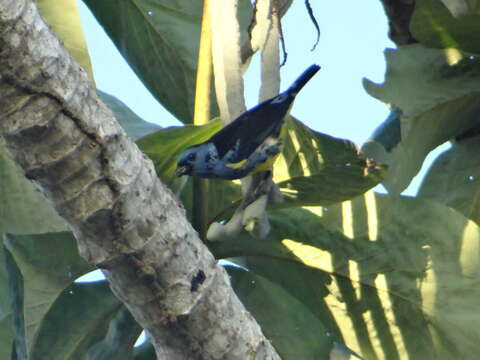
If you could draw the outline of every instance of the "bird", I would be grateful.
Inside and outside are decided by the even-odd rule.
[[[190,147],[183,151],[178,160],[175,175],[179,177],[185,175],[206,178],[233,180],[242,178],[257,172],[267,170],[275,158],[281,151],[282,141],[280,137],[285,117],[288,113],[296,96],[309,80],[320,70],[320,66],[314,64],[307,68],[293,83],[287,90],[272,98],[265,101],[246,111],[229,124],[224,127],[204,142]]]

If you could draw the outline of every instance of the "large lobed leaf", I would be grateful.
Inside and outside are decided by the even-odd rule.
[[[126,0],[122,1],[110,0],[83,0],[87,5],[115,44],[120,52],[135,72],[160,103],[182,122],[191,124],[193,120],[196,67],[203,5],[203,1],[179,0]],[[252,15],[252,7],[250,1],[239,1],[239,12],[243,30],[245,32]],[[212,116],[218,114],[215,99],[212,95]]]
[[[32,359],[47,360],[73,360],[85,357],[91,359],[99,359],[97,354],[108,331],[109,323],[119,312],[122,308],[122,303],[112,293],[106,281],[99,281],[91,283],[75,283],[66,288],[49,312],[44,317],[35,342],[30,350]],[[111,358],[128,359],[128,353],[132,351],[134,340],[121,345],[122,353]],[[137,329],[136,334],[140,334]],[[131,332],[133,329],[128,328]]]
[[[468,218],[480,225],[480,156],[480,143],[478,137],[474,137],[456,143],[449,149],[444,152],[433,162],[420,187],[417,196],[429,199],[435,200],[457,210]]]
[[[228,265],[227,269],[232,280],[232,285],[242,302],[260,324],[265,335],[274,345],[282,359],[320,359],[327,358],[333,343],[332,337],[327,336],[321,321],[302,303],[281,286],[260,275]]]
[[[120,2],[113,0],[98,1],[94,0],[83,0],[85,2],[126,60],[145,85],[164,106],[181,121],[192,122],[193,109],[196,61],[198,50],[199,31],[202,8],[202,1],[167,1],[145,0],[135,1],[129,0]]]
[[[480,29],[480,5],[477,1],[461,0],[416,0],[415,7],[411,20],[410,27],[413,37],[425,46],[444,49],[453,48],[472,53],[480,54],[480,40],[478,36]]]
[[[380,163],[387,164],[389,169],[383,183],[390,193],[397,194],[404,190],[419,170],[427,154],[437,146],[463,133],[476,123],[480,109],[480,60],[466,58],[452,65],[449,53],[442,50],[429,49],[417,44],[386,50],[387,68],[386,78],[384,84],[375,84],[365,79],[365,89],[373,96],[394,107],[393,113],[387,122],[390,126],[382,125],[363,147],[365,154]],[[396,131],[394,124],[400,123],[400,131]]]
[[[91,360],[115,359],[122,360],[128,360],[132,359],[134,347],[133,347],[139,336],[142,330],[140,326],[126,308],[123,305],[110,322],[109,328],[104,337],[101,341],[95,344],[88,349],[88,359]],[[150,359],[155,360],[155,355]],[[111,293],[107,296],[112,297]],[[96,324],[92,322],[94,326]]]
[[[370,192],[351,201],[325,208],[278,210],[271,212],[272,231],[268,237],[260,241],[251,238],[246,234],[234,241],[215,243],[212,247],[218,258],[240,257],[240,263],[254,275],[261,276],[278,285],[303,304],[322,325],[316,328],[319,339],[329,346],[324,337],[332,335],[366,358],[409,359],[470,359],[479,353],[480,319],[478,308],[478,298],[480,294],[480,264],[478,255],[480,247],[480,228],[459,213],[438,203],[426,200],[375,195]],[[280,314],[269,310],[258,301],[250,304],[251,310],[262,311],[262,318],[274,318]],[[296,337],[297,343],[309,348],[309,338]],[[268,326],[269,321],[261,323],[262,327]],[[238,287],[239,292],[250,291]],[[297,336],[292,328],[291,336]]]
[[[5,232],[16,234],[40,233],[58,231],[63,231],[67,229],[66,223],[59,216],[53,208],[51,204],[34,186],[31,182],[27,180],[20,170],[7,154],[2,137],[0,139],[0,233]]]
[[[5,326],[0,331],[0,354],[6,359],[11,357],[12,350],[20,358],[55,360],[71,360],[83,358],[88,354],[88,359],[131,359],[133,346],[141,331],[140,327],[121,303],[111,292],[106,282],[83,283],[77,284],[72,282],[79,276],[92,269],[78,254],[74,237],[69,233],[52,233],[43,235],[15,236],[8,235],[5,240],[6,248],[6,256],[0,255],[0,323]],[[8,296],[8,305],[3,295]],[[15,337],[15,346],[11,346]]]
[[[9,359],[11,355],[13,340],[14,342],[13,319],[11,304],[11,297],[8,284],[8,276],[6,264],[5,250],[3,244],[3,240],[0,243],[0,359]]]
[[[274,165],[274,180],[279,186],[287,201],[288,206],[319,205],[329,205],[349,199],[363,193],[377,185],[382,180],[383,169],[374,165],[370,166],[366,158],[351,141],[334,137],[314,131],[295,118],[287,117],[283,152]]]
[[[40,328],[44,320],[45,315],[49,312],[59,296],[76,278],[92,269],[78,254],[76,243],[71,233],[52,233],[41,235],[16,236],[6,235],[5,245],[8,252],[8,260],[6,264],[10,296],[13,301],[17,342],[21,339],[25,346],[24,353],[30,353],[36,343]]]
[[[12,347],[12,343],[14,339],[13,330],[12,332],[13,326],[12,315],[11,314],[0,317],[0,357],[3,359],[8,359],[11,357]]]

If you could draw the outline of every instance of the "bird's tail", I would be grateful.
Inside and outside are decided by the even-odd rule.
[[[295,81],[286,91],[286,93],[292,94],[294,96],[298,93],[309,80],[320,70],[320,66],[315,64],[307,68]]]

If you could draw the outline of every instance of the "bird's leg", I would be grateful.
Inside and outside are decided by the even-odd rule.
[[[261,150],[265,151],[265,153],[269,156],[267,157],[272,157],[280,153],[283,142],[284,141],[280,140],[276,142],[275,142],[272,144],[268,144],[262,147]]]
[[[244,190],[244,195],[242,203],[243,209],[249,205],[257,199],[262,195],[269,193],[269,189],[271,186],[271,181],[272,173],[269,169],[268,171],[256,173],[250,177],[250,181],[248,185]]]

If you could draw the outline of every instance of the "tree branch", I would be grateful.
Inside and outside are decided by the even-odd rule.
[[[380,0],[384,8],[389,21],[389,38],[398,46],[416,43],[417,42],[412,35],[409,28],[411,19],[415,6],[415,0]]]
[[[96,96],[83,69],[75,63],[41,18],[32,0],[0,0],[0,132],[12,157],[46,197],[51,200],[59,214],[67,220],[77,239],[80,254],[90,263],[103,269],[113,291],[125,304],[139,323],[148,331],[160,359],[275,359],[279,358],[253,318],[244,308],[232,290],[225,270],[219,266],[185,218],[185,211],[172,193],[157,179],[153,165],[128,137],[115,120],[111,112]]]

